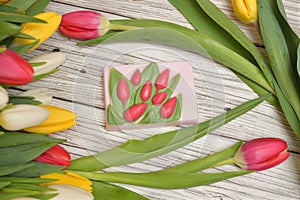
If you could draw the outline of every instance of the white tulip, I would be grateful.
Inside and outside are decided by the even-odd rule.
[[[66,54],[61,52],[52,52],[54,53],[49,53],[37,56],[28,60],[29,63],[40,63],[45,62],[45,64],[41,64],[43,65],[33,67],[34,71],[34,76],[36,76],[48,73],[55,69],[60,65],[64,63],[66,59]]]
[[[21,93],[16,96],[29,96],[34,97],[35,100],[39,101],[43,104],[50,104],[52,100],[52,96],[47,93],[47,89],[45,88],[34,88],[36,89],[32,89]]]
[[[49,114],[48,110],[39,106],[32,105],[26,104],[20,104],[18,105],[14,105],[11,107],[0,112],[0,125],[5,129],[11,131],[22,130],[22,129],[38,125],[45,121],[48,118]]]
[[[94,199],[93,195],[89,192],[78,187],[73,186],[65,184],[55,184],[47,187],[52,188],[58,190],[52,193],[57,193],[59,194],[50,200],[92,200]]]
[[[0,110],[4,108],[6,106],[9,99],[7,91],[1,86],[0,87]]]

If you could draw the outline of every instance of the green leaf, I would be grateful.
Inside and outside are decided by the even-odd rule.
[[[97,199],[106,200],[146,200],[149,198],[143,197],[143,196],[136,193],[125,188],[112,184],[111,184],[104,182],[92,181],[93,193],[94,198],[97,200]]]
[[[238,54],[207,36],[187,28],[174,24],[166,22],[155,20],[113,20],[114,23],[145,27],[144,29],[140,29],[127,31],[116,34],[109,38],[103,43],[128,42],[149,42],[178,47],[179,48],[190,51],[212,58],[255,82],[271,92],[275,94],[273,89],[268,82],[258,67],[254,65],[246,59]]]
[[[28,44],[18,45],[12,44],[8,47],[12,50],[16,52],[21,55],[27,52],[39,42],[39,40],[35,40],[34,42]]]
[[[36,81],[46,77],[59,71],[61,70],[57,68],[47,73],[35,76],[34,77],[34,81]]]
[[[5,4],[9,6],[10,6],[24,10],[28,9],[31,6],[36,2],[41,0],[25,0],[27,1],[21,0],[12,0],[7,3]]]
[[[46,8],[50,1],[51,0],[37,0],[39,1],[35,1],[31,6],[26,9],[26,14],[32,16],[33,16],[40,13]]]
[[[205,10],[200,7],[196,0],[167,0],[180,11],[193,26],[197,31],[205,35],[210,37],[228,48],[229,48],[242,56],[246,58],[254,64],[257,63],[256,62],[252,55],[231,35],[220,25],[216,22],[214,20],[216,17],[212,17],[205,12]],[[228,21],[228,17],[222,13],[219,9],[214,8],[213,13],[219,18],[226,19],[224,20]],[[236,27],[232,23],[228,22],[226,23],[231,27]],[[214,6],[208,1],[204,3],[209,4],[209,8],[210,7]],[[242,34],[240,30],[235,34]]]
[[[0,41],[11,36],[15,34],[21,30],[21,26],[11,23],[7,22],[0,21],[0,31],[1,29],[0,36]]]
[[[141,85],[143,85],[147,82],[146,81],[150,80],[151,83],[154,83],[160,72],[159,73],[159,69],[157,63],[153,62],[152,62],[142,71],[141,75],[142,77],[141,81]]]
[[[16,38],[21,38],[35,40],[35,36],[34,38],[33,36],[20,32],[17,33],[13,36]]]
[[[47,179],[35,178],[31,178],[15,177],[0,177],[0,182],[5,182],[18,183],[22,183],[39,184],[53,182],[53,179]]]
[[[289,24],[287,19],[282,1],[283,0],[268,0],[268,2],[277,19],[285,38],[289,51],[290,56],[291,58],[292,66],[296,66],[297,54],[297,48],[300,42],[300,40],[296,33],[294,32]]]
[[[29,16],[22,14],[12,13],[0,12],[0,21],[6,21],[18,23],[30,22],[41,23],[48,23],[43,20]]]
[[[33,191],[44,191],[42,192],[51,191],[57,191],[54,189],[50,188],[37,185],[33,184],[25,183],[14,183],[10,184],[7,188],[14,189],[21,189]]]
[[[0,192],[1,190],[1,189],[9,185],[11,182],[2,182],[1,180],[0,185]]]
[[[53,165],[45,163],[37,162],[31,162],[29,163],[31,166],[25,169],[13,174],[11,174],[11,176],[20,177],[37,177],[42,175],[51,173],[58,172],[62,171],[65,167],[66,166],[61,166]]]
[[[180,189],[199,186],[211,184],[220,181],[234,177],[243,175],[251,173],[253,171],[237,171],[233,172],[211,173],[192,173],[170,172],[161,172],[139,173],[117,172],[108,172],[104,173],[90,172],[75,172],[92,180],[120,183],[140,186],[147,187],[165,189]]]
[[[263,0],[258,0],[258,6],[259,20],[262,38],[264,42],[267,54],[269,58],[272,70],[274,74],[279,87],[282,92],[293,108],[299,120],[300,118],[300,81],[297,75],[296,67],[293,67],[291,61],[289,52],[287,44],[279,23],[276,18],[270,6],[267,1]]]
[[[117,147],[111,149],[91,156],[83,157],[72,161],[68,169],[72,170],[91,171],[100,170],[109,167],[123,165],[143,161],[164,154],[184,146],[200,138],[208,133],[208,131],[212,131],[220,127],[230,121],[240,116],[253,108],[270,96],[270,94],[262,97],[249,101],[231,110],[212,119],[193,126],[155,135],[142,140],[130,140]]]
[[[0,159],[1,161],[0,166],[10,165],[21,164],[28,162],[34,159],[51,147],[57,144],[58,143],[35,143],[31,144],[28,144],[20,145],[13,147],[6,147],[0,148]]]
[[[32,166],[32,164],[21,164],[17,165],[12,165],[4,166],[0,166],[0,176],[4,176],[7,175],[23,170]]]
[[[9,102],[8,103],[15,105],[19,104],[23,104],[38,105],[43,104],[40,101],[34,100],[34,97],[18,96],[13,96],[9,98]]]
[[[10,6],[6,4],[0,4],[0,12],[14,13],[25,14],[25,11],[21,9]]]
[[[300,78],[300,44],[298,45],[297,56],[297,69],[298,75]]]
[[[193,173],[204,170],[204,169],[208,169],[215,166],[217,164],[233,156],[239,148],[243,142],[239,142],[234,145],[226,149],[208,156],[194,160],[172,167],[159,171],[157,172],[193,172]]]
[[[5,134],[1,135],[0,136],[0,149],[4,148],[5,147],[15,147],[21,145],[27,144],[42,143],[61,143],[66,141],[67,140],[50,137],[48,135],[38,134],[34,134],[18,132],[6,132]]]
[[[207,15],[219,25],[226,31],[239,43],[246,49],[251,53],[257,62],[270,85],[273,85],[274,79],[272,74],[267,64],[264,59],[263,55],[261,53],[254,44],[240,29],[237,25],[233,23],[234,22],[209,0],[196,0],[199,5]]]
[[[31,63],[29,64],[33,67],[38,67],[43,65],[47,63],[48,62],[37,62],[33,63]]]
[[[1,189],[6,191],[0,191],[0,194],[1,200],[9,200],[20,197],[26,197],[34,195],[41,194],[41,192],[37,191],[32,191],[17,189],[4,189],[6,188],[3,189]]]

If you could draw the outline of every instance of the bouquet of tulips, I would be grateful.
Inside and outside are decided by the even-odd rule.
[[[276,105],[277,100],[275,96],[267,91],[276,91],[263,76],[265,71],[261,72],[256,68],[255,63],[234,52],[231,48],[222,46],[220,42],[231,44],[219,37],[220,41],[215,41],[201,33],[173,24],[152,20],[119,20],[109,21],[100,14],[92,11],[78,11],[60,16],[53,12],[42,12],[49,2],[49,0],[14,0],[7,2],[1,0],[0,9],[0,125],[0,200],[16,199],[115,199],[148,199],[143,196],[113,183],[120,183],[148,187],[166,189],[175,189],[199,186],[273,167],[287,159],[289,155],[286,142],[277,138],[260,138],[245,143],[239,142],[228,148],[216,153],[162,170],[147,173],[105,172],[106,168],[140,162],[170,152],[201,138],[211,131],[240,116],[266,100]],[[213,58],[237,70],[238,74],[257,91],[261,91],[261,97],[247,102],[231,110],[212,119],[192,126],[154,135],[142,140],[130,140],[116,147],[93,155],[71,160],[70,155],[61,145],[65,140],[52,137],[51,133],[65,130],[75,125],[76,116],[73,112],[56,106],[50,105],[52,97],[43,89],[38,88],[15,95],[9,95],[8,88],[30,83],[58,71],[57,67],[63,63],[67,56],[60,52],[41,55],[28,60],[24,59],[22,55],[27,52],[32,51],[54,33],[58,27],[63,34],[76,39],[86,40],[93,39],[80,44],[97,43],[114,36],[119,39],[128,40],[128,35],[132,39],[147,39],[146,34],[155,42],[166,42],[158,34],[174,37],[174,41],[168,40],[172,45],[179,45],[178,41],[187,42],[183,47],[194,52],[200,53],[200,45],[204,46]],[[171,0],[184,13],[186,8],[193,9],[193,16],[190,20],[197,25],[195,17],[211,17],[221,15],[208,1],[179,1]],[[203,172],[203,170],[220,166],[233,163],[241,168],[234,171],[214,173]],[[203,6],[209,6],[204,9],[215,13],[211,15],[205,15],[196,5],[200,2],[204,2]],[[262,61],[256,51],[250,47],[254,52],[253,58]],[[250,68],[243,71],[238,67],[241,63]],[[224,54],[218,55],[217,48],[221,48]],[[243,53],[250,49],[245,48]]]

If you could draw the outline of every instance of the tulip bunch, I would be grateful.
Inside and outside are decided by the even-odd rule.
[[[233,8],[237,16],[243,23],[257,23],[267,52],[268,60],[266,59],[255,45],[240,29],[236,24],[209,0],[167,0],[173,5],[184,15],[195,29],[194,30],[175,24],[159,20],[143,19],[119,20],[110,20],[111,23],[120,25],[136,27],[136,29],[127,31],[117,32],[107,32],[105,36],[96,38],[78,43],[78,45],[97,44],[105,41],[106,42],[124,41],[129,42],[137,41],[157,43],[176,47],[206,56],[228,67],[244,82],[259,95],[272,94],[267,101],[282,111],[295,134],[300,137],[300,91],[299,87],[300,83],[299,62],[300,55],[299,40],[299,36],[292,30],[287,21],[283,6],[281,1],[249,0],[244,1],[240,0],[232,0]]]
[[[114,68],[110,68],[109,83],[110,95],[111,103],[108,107],[107,114],[108,125],[126,125],[131,123],[140,124],[145,124],[163,122],[171,122],[180,119],[181,114],[182,94],[180,93],[176,96],[174,95],[174,91],[180,79],[180,75],[176,74],[170,78],[170,69],[168,68],[161,71],[160,72],[158,64],[153,62],[145,67],[142,72],[138,69],[134,72],[130,78],[128,78],[120,72]]]

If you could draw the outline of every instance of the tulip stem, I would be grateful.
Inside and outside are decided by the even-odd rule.
[[[216,167],[221,166],[229,164],[231,164],[235,163],[235,161],[233,157],[231,157],[218,163],[213,167]]]
[[[140,29],[140,27],[131,26],[118,24],[114,24],[110,23],[109,28],[111,30],[124,30],[122,31],[129,30],[133,30]]]

